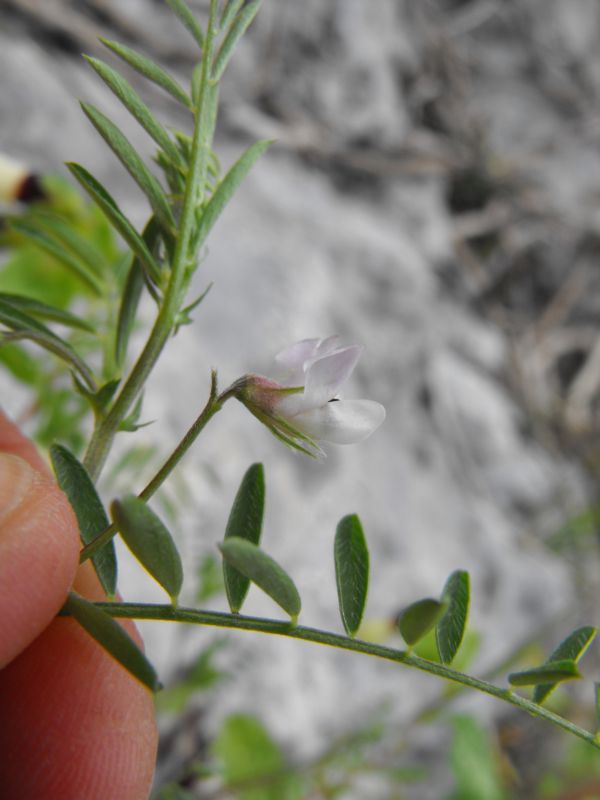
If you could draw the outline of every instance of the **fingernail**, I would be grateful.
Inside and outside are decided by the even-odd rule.
[[[4,519],[20,505],[30,489],[34,476],[34,472],[32,468],[25,460],[12,454],[0,453],[0,521]]]

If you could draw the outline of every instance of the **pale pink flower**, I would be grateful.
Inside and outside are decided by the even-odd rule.
[[[235,396],[277,436],[289,445],[311,455],[320,456],[324,453],[318,443],[351,444],[362,441],[381,425],[385,417],[385,408],[373,400],[346,400],[339,397],[339,391],[354,369],[362,351],[362,347],[356,345],[341,347],[337,335],[324,339],[307,339],[296,343],[278,354],[275,360],[287,372],[282,382],[276,382],[258,375],[247,375],[235,384]]]

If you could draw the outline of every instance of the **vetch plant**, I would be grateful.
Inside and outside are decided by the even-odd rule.
[[[47,352],[73,382],[72,393],[93,417],[93,430],[80,458],[61,441],[49,449],[56,477],[72,505],[81,531],[81,562],[91,559],[108,598],[105,602],[91,602],[72,592],[61,613],[73,616],[121,665],[154,691],[160,683],[151,663],[113,618],[149,619],[261,632],[326,645],[388,660],[500,699],[599,747],[598,735],[544,708],[542,703],[561,682],[580,677],[578,662],[597,632],[594,627],[584,626],[566,637],[544,664],[508,675],[508,684],[497,685],[452,668],[465,634],[470,600],[469,575],[458,569],[448,579],[439,598],[418,599],[398,616],[398,627],[408,646],[402,650],[359,639],[369,580],[368,540],[357,515],[344,515],[334,536],[333,557],[343,634],[297,624],[302,600],[291,576],[260,547],[266,488],[263,466],[252,465],[241,482],[220,548],[230,612],[178,606],[183,574],[174,538],[148,503],[204,429],[232,397],[238,400],[285,444],[310,456],[323,456],[320,442],[355,444],[374,432],[384,420],[385,410],[375,400],[347,399],[339,395],[362,353],[358,345],[343,346],[337,337],[302,340],[275,357],[282,374],[280,382],[249,373],[220,392],[216,372],[212,372],[209,397],[190,429],[148,483],[111,502],[109,515],[95,487],[118,433],[139,428],[143,392],[153,368],[179,326],[190,323],[204,296],[189,299],[188,291],[209,233],[244,177],[270,144],[266,140],[251,145],[223,176],[213,145],[220,83],[237,43],[259,10],[260,1],[210,0],[207,20],[202,27],[183,0],[167,0],[198,46],[199,61],[187,88],[146,57],[119,43],[102,41],[110,52],[170,95],[190,114],[192,135],[163,127],[126,79],[102,60],[89,58],[90,66],[155,142],[162,180],[155,175],[118,127],[99,110],[84,102],[81,106],[93,127],[137,184],[150,206],[145,228],[138,230],[106,187],[84,167],[70,162],[69,170],[123,246],[103,252],[78,229],[71,212],[44,201],[11,221],[11,247],[27,241],[39,258],[48,258],[77,284],[93,315],[92,320],[35,296],[0,294],[2,344],[14,348],[27,341]],[[138,560],[165,590],[170,600],[165,605],[116,602],[117,560],[112,539],[119,534]],[[240,613],[251,582],[270,595],[290,618],[283,620],[251,617]],[[141,349],[131,357],[131,336],[144,292],[155,304],[155,318]],[[0,191],[11,200],[19,200],[22,173],[0,161]],[[436,653],[427,659],[414,651],[430,631],[434,631]],[[512,687],[533,687],[533,700],[516,693]],[[113,313],[115,291],[119,298],[118,313]]]

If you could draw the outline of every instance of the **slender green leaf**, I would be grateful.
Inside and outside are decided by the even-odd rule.
[[[135,432],[140,428],[152,423],[139,424],[139,420],[141,415],[143,404],[143,392],[138,397],[130,413],[120,424],[118,430],[129,432]]]
[[[183,581],[183,570],[180,556],[170,533],[155,513],[144,502],[133,494],[111,503],[111,515],[129,549],[152,576],[166,590],[175,606]]]
[[[410,605],[401,612],[398,618],[398,627],[402,636],[408,645],[411,646],[415,644],[427,634],[436,624],[445,611],[447,607],[444,603],[436,599],[430,598],[425,598]]]
[[[109,403],[114,396],[121,382],[119,378],[107,382],[101,386],[94,396],[94,405],[97,411],[102,412],[106,409]]]
[[[447,610],[436,626],[436,639],[441,661],[445,664],[451,663],[456,655],[464,636],[468,615],[470,595],[470,584],[468,572],[459,570],[452,573],[447,580],[442,593],[442,601],[447,605]]]
[[[77,257],[65,249],[63,245],[39,228],[24,221],[12,221],[12,228],[25,237],[46,253],[51,256],[81,280],[97,295],[101,296],[103,292],[103,286],[94,273],[89,270],[88,266]]]
[[[257,585],[290,615],[294,624],[301,610],[301,600],[294,583],[284,570],[269,556],[251,542],[237,537],[230,537],[218,545],[224,558],[227,562]]]
[[[594,682],[594,692],[596,715],[597,725],[596,740],[600,742],[600,682]]]
[[[15,341],[19,339],[29,339],[45,349],[53,353],[73,367],[81,376],[92,391],[96,390],[95,382],[92,373],[84,362],[67,342],[61,339],[40,322],[14,306],[0,300],[0,322],[14,332],[3,336],[3,341]]]
[[[102,61],[88,56],[84,56],[90,65],[119,99],[132,115],[166,154],[174,165],[183,166],[181,154],[165,129],[155,117],[130,84],[114,69]]]
[[[125,359],[130,336],[134,325],[144,283],[144,271],[141,258],[137,255],[131,263],[125,284],[120,304],[115,337],[115,358],[117,369],[121,368]],[[146,225],[142,237],[143,246],[149,257],[153,260],[152,253],[159,239],[160,231],[159,227],[153,215]]]
[[[157,284],[160,280],[160,268],[143,239],[120,209],[112,197],[106,190],[101,183],[94,178],[85,168],[78,164],[70,162],[67,166],[72,174],[102,211],[118,233],[122,236],[125,241],[144,266],[150,278]]]
[[[562,641],[550,655],[547,662],[554,662],[566,660],[570,660],[577,663],[583,655],[595,637],[597,632],[597,628],[590,626],[584,626],[575,630]],[[533,695],[533,701],[540,704],[547,698],[556,687],[554,683],[537,685]]]
[[[514,686],[530,686],[540,684],[556,684],[567,680],[576,679],[581,677],[576,664],[573,660],[568,659],[557,661],[550,661],[540,666],[530,669],[509,674],[508,679],[509,683]]]
[[[39,224],[63,245],[88,266],[90,272],[96,275],[103,276],[110,269],[105,256],[81,233],[68,221],[56,214],[38,210],[35,215],[35,222]]]
[[[263,140],[255,143],[248,148],[229,170],[215,190],[202,213],[199,223],[197,238],[197,244],[203,243],[225,207],[253,165],[271,144],[271,140]]]
[[[0,346],[22,340],[28,340],[36,344],[46,350],[52,353],[71,367],[79,374],[92,391],[96,391],[96,386],[93,375],[87,366],[73,350],[70,346],[53,336],[49,337],[44,334],[34,330],[20,330],[7,333],[0,334]]]
[[[116,156],[146,196],[154,212],[167,230],[173,230],[175,226],[175,221],[166,196],[157,178],[152,174],[134,148],[118,127],[101,112],[90,104],[82,102],[81,107],[88,118]]]
[[[456,782],[456,792],[450,796],[455,800],[506,800],[503,778],[499,759],[492,742],[490,735],[472,716],[458,715],[452,718],[453,735],[451,744],[450,761]]]
[[[264,470],[262,464],[253,464],[244,475],[232,506],[225,531],[225,539],[235,537],[249,541],[255,545],[259,544],[262,528],[265,499],[265,489]],[[240,572],[228,562],[223,561],[223,574],[228,601],[232,612],[237,613],[241,608],[249,588],[250,582],[249,578]]]
[[[124,362],[129,340],[134,324],[144,284],[144,272],[139,259],[135,257],[132,261],[122,295],[117,324],[115,343],[115,358],[117,367],[121,368]]]
[[[156,673],[153,667],[146,657],[120,624],[109,615],[90,602],[71,591],[64,606],[63,612],[71,616],[116,660],[129,672],[152,691],[156,692],[160,687]]]
[[[11,303],[8,303],[0,299],[0,323],[2,323],[11,329],[17,331],[23,331],[32,330],[43,334],[50,338],[54,338],[61,343],[61,340],[48,328],[40,322]]]
[[[76,375],[73,375],[73,379],[75,388],[78,393],[87,400],[96,413],[103,413],[114,395],[120,383],[120,379],[114,379],[105,383],[96,391],[91,391],[80,381]]]
[[[239,13],[234,19],[221,44],[216,54],[213,65],[211,77],[214,81],[218,82],[221,78],[233,54],[235,48],[239,40],[243,35],[255,17],[260,7],[261,0],[254,0],[245,5]]]
[[[165,0],[196,41],[200,48],[203,48],[204,35],[200,26],[190,9],[183,0]]]
[[[344,627],[348,636],[354,636],[360,625],[366,601],[369,579],[369,554],[362,526],[358,516],[354,514],[344,517],[337,526],[334,545],[334,557],[339,607]]]
[[[166,91],[179,102],[191,110],[192,105],[189,96],[176,80],[160,67],[149,59],[130,48],[122,44],[108,40],[104,38],[99,38],[102,43],[139,73]]]
[[[179,311],[176,318],[175,329],[174,333],[177,333],[180,326],[191,324],[193,320],[190,313],[199,306],[204,300],[212,288],[213,284],[212,281],[201,294],[193,301],[188,305]]]
[[[21,295],[5,293],[0,293],[0,301],[9,305],[30,315],[35,318],[45,319],[49,321],[56,322],[68,327],[84,330],[88,332],[95,333],[95,328],[86,321],[63,309],[48,305],[36,299]]]
[[[78,522],[81,539],[84,545],[88,544],[109,526],[109,520],[94,485],[85,468],[69,450],[62,445],[54,444],[50,450],[50,456],[58,484],[65,493],[75,513]],[[92,556],[93,563],[104,590],[111,599],[116,593],[117,574],[117,562],[114,544],[112,539]]]
[[[228,27],[241,8],[245,1],[246,0],[229,0],[226,4],[219,22],[219,28],[222,30]]]

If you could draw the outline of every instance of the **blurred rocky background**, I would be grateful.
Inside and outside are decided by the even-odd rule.
[[[225,78],[216,149],[227,165],[256,137],[276,139],[217,226],[197,276],[199,290],[215,282],[193,325],[174,339],[146,393],[144,416],[157,421],[137,436],[157,450],[144,469],[144,479],[191,422],[206,397],[210,366],[217,366],[223,386],[249,370],[269,374],[274,353],[298,338],[336,334],[366,347],[348,393],[379,400],[387,407],[387,422],[368,442],[350,449],[331,448],[327,460],[316,464],[286,451],[240,407],[228,407],[204,434],[178,474],[172,494],[192,604],[200,565],[214,552],[240,479],[250,462],[264,462],[269,492],[264,547],[292,573],[303,597],[303,624],[340,629],[331,551],[336,522],[349,511],[360,514],[371,547],[372,577],[366,618],[372,629],[385,630],[401,607],[422,596],[438,594],[452,569],[469,569],[473,588],[471,625],[481,638],[472,671],[492,673],[529,641],[550,650],[570,629],[597,619],[600,332],[600,6],[592,0],[264,0],[264,6]],[[344,797],[440,799],[453,792],[451,714],[468,709],[488,731],[507,795],[477,793],[460,798],[576,797],[565,793],[540,795],[540,779],[564,756],[564,736],[489,701],[469,697],[448,702],[435,725],[423,720],[445,688],[433,679],[360,657],[240,632],[218,648],[214,664],[229,675],[209,691],[192,696],[183,715],[164,717],[159,783],[183,776],[194,797],[226,797],[190,775],[190,764],[202,758],[227,713],[257,714],[295,764],[312,764],[336,741],[385,712],[385,735],[368,757],[388,768],[425,768],[418,781],[389,787],[384,768],[366,771]],[[146,155],[153,148],[79,57],[82,51],[112,60],[97,41],[99,34],[122,41],[152,56],[186,82],[196,56],[191,39],[159,0],[2,0],[0,7],[0,148],[42,171],[64,173],[63,160],[79,161],[96,173],[140,224],[147,214],[142,198],[79,111],[76,98],[86,98],[108,113]],[[168,685],[222,634],[157,625],[144,626],[148,650]],[[187,129],[189,121],[170,100],[129,71],[125,74],[165,123]],[[585,660],[586,686],[572,694],[565,712],[592,726],[590,681],[599,667],[594,653]],[[122,592],[129,599],[157,597],[148,579],[125,557]],[[268,615],[278,612],[253,589],[245,611]],[[3,388],[3,404],[18,417],[23,394]],[[600,792],[589,773],[576,778],[586,785]],[[207,602],[224,609],[222,596]]]

